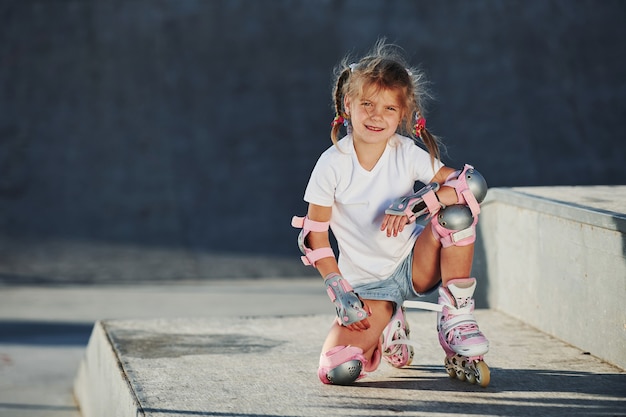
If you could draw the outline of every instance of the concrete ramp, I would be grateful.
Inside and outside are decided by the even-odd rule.
[[[316,375],[318,354],[333,316],[325,315],[258,318],[102,321],[96,324],[75,383],[75,392],[84,417],[115,417],[246,416],[409,416],[474,415],[551,416],[626,415],[626,373],[503,314],[490,310],[478,310],[477,317],[492,343],[492,351],[485,357],[492,370],[492,384],[483,388],[449,378],[442,367],[443,353],[436,340],[434,313],[412,311],[408,313],[412,331],[419,345],[413,365],[404,369],[395,369],[383,363],[378,370],[350,387],[321,385]]]

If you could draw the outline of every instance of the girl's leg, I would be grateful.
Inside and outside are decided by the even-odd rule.
[[[318,376],[322,382],[342,385],[349,384],[364,375],[362,371],[370,372],[376,370],[383,352],[376,352],[383,329],[391,317],[392,309],[392,303],[388,301],[382,301],[364,300],[372,314],[368,319],[371,327],[363,331],[352,330],[339,324],[335,321],[332,326],[323,347],[318,370]]]
[[[371,310],[372,314],[368,319],[370,324],[370,328],[364,331],[357,331],[351,330],[334,322],[322,348],[322,352],[326,352],[337,346],[353,346],[362,349],[367,360],[371,360],[372,354],[378,346],[378,343],[383,330],[391,318],[393,310],[392,302],[379,300],[364,300],[364,302]]]
[[[439,240],[434,237],[430,230],[430,225],[427,225],[425,229],[420,235],[417,240],[414,247],[412,271],[412,279],[415,290],[419,293],[425,292],[432,288],[441,280],[444,287],[447,286],[448,281],[457,278],[465,278],[470,276],[474,251],[474,243],[464,246],[451,246],[447,248],[443,248]]]
[[[481,357],[489,350],[489,342],[480,331],[473,315],[474,306],[473,295],[476,284],[476,279],[470,277],[474,248],[474,242],[460,246],[454,245],[444,248],[440,242],[427,227],[417,240],[414,251],[413,270],[413,284],[416,291],[422,293],[434,287],[440,278],[443,286],[439,290],[439,304],[443,306],[443,310],[437,316],[440,343],[448,355],[459,354],[470,357]]]

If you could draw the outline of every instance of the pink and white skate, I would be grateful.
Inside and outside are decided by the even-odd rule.
[[[439,304],[442,310],[438,314],[437,324],[440,344],[446,353],[445,365],[448,376],[485,387],[490,383],[490,371],[483,359],[483,355],[489,351],[489,342],[479,329],[473,314],[474,308],[474,301],[472,297],[476,286],[476,281],[473,277],[465,279],[456,279],[449,282],[447,288],[441,287],[439,291]]]
[[[405,317],[405,311],[404,307],[399,307],[394,315],[383,331],[382,352],[382,356],[384,360],[394,367],[399,368],[410,365],[413,359],[414,353],[413,346],[416,344],[409,339],[410,329]]]

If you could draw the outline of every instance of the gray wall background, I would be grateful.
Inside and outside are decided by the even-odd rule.
[[[428,127],[449,145],[445,163],[458,166],[469,161],[483,173],[491,186],[624,184],[626,179],[626,56],[626,3],[622,1],[493,1],[239,0],[125,0],[91,1],[5,0],[0,3],[0,234],[3,249],[0,261],[6,275],[29,257],[10,252],[20,241],[27,252],[30,242],[53,241],[100,242],[201,252],[297,259],[296,230],[289,227],[292,214],[304,214],[303,189],[318,155],[330,145],[329,126],[334,115],[330,100],[332,68],[346,52],[365,53],[381,35],[405,48],[410,62],[426,71],[435,99],[428,107]],[[210,274],[210,263],[197,275]]]

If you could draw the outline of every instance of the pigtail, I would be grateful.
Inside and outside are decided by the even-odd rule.
[[[431,163],[434,169],[434,162],[441,159],[440,144],[439,140],[435,136],[430,133],[426,127],[426,120],[422,115],[419,109],[416,111],[415,124],[412,132],[416,138],[419,138],[426,147],[430,155]]]
[[[331,124],[331,140],[336,146],[338,143],[338,136],[341,126],[347,124],[347,115],[344,110],[343,106],[344,92],[344,86],[350,75],[351,71],[349,67],[346,67],[340,74],[337,80],[333,93],[335,112],[336,115]]]
[[[426,127],[426,120],[423,111],[425,102],[433,98],[429,90],[427,81],[423,72],[415,68],[407,68],[411,85],[409,95],[410,96],[408,106],[409,110],[409,116],[406,120],[406,126],[410,135],[417,143],[421,142],[424,145],[430,156],[431,165],[434,170],[435,161],[441,160],[441,148],[443,147],[445,153],[445,148],[439,138],[432,134]],[[413,120],[410,115],[415,115]]]

